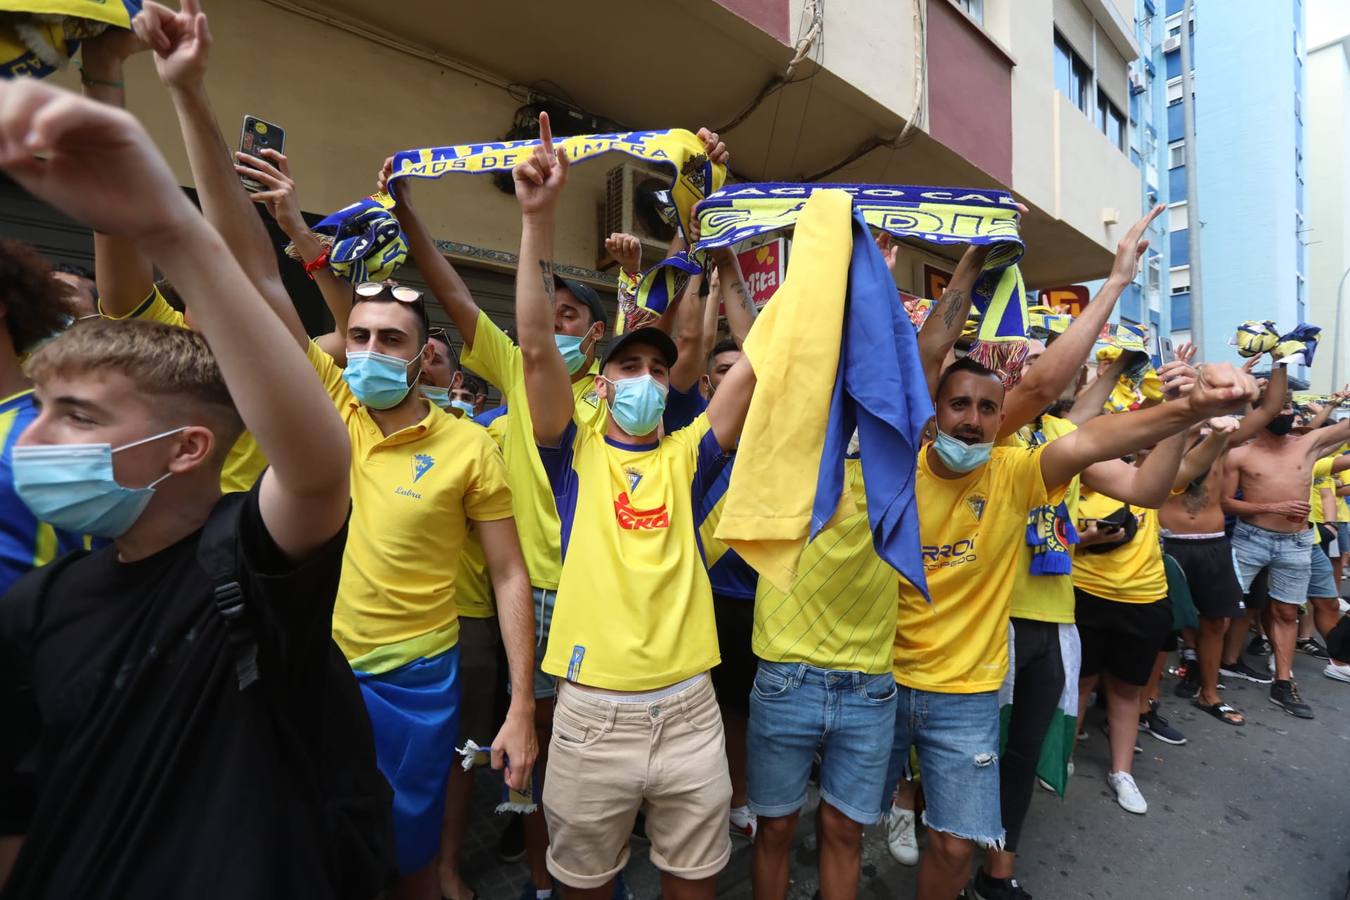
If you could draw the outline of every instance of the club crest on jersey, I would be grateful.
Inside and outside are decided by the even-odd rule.
[[[668,528],[670,524],[667,508],[664,504],[658,507],[644,510],[635,508],[630,502],[628,492],[619,495],[614,502],[616,518],[620,527],[629,530],[650,530]]]
[[[643,477],[643,473],[636,469],[627,466],[624,471],[628,486],[629,492],[635,492],[638,485],[641,481]]]
[[[986,496],[976,494],[966,498],[966,505],[975,517],[977,521],[981,521],[987,502]]]
[[[413,482],[415,483],[433,467],[435,463],[434,458],[427,454],[419,453],[412,456]]]
[[[582,400],[593,408],[598,408],[600,400],[599,392],[593,387],[582,395]]]

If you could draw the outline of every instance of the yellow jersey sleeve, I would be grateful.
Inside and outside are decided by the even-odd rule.
[[[113,316],[104,311],[100,301],[99,312],[104,318],[115,320],[138,319],[157,322],[181,328],[188,328],[184,315],[171,306],[157,287],[152,285],[150,294],[134,309],[124,316]]]
[[[461,358],[462,364],[480,374],[499,389],[503,395],[510,395],[523,378],[523,365],[520,351],[505,334],[485,313],[480,310],[471,345],[466,347]]]
[[[464,494],[465,515],[472,521],[494,521],[512,517],[511,493],[508,485],[505,467],[501,450],[481,428],[476,428],[474,433],[479,445],[475,477],[467,487]]]
[[[342,375],[342,370],[327,353],[320,348],[317,343],[311,340],[306,345],[306,355],[308,360],[323,384],[330,397],[340,408],[349,402],[355,402],[355,396],[351,391]]]

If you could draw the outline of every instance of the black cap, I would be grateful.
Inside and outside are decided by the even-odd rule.
[[[566,289],[590,310],[594,320],[602,323],[608,328],[607,316],[598,294],[593,288],[580,282],[554,274],[555,285]]]
[[[645,344],[658,348],[668,368],[673,366],[678,358],[677,348],[673,340],[665,331],[653,326],[647,326],[626,333],[614,340],[607,349],[601,364],[601,370],[626,346],[637,343]]]

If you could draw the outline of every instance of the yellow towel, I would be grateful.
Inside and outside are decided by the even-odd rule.
[[[795,578],[798,560],[808,538],[827,421],[838,367],[852,244],[852,196],[841,190],[815,191],[807,201],[795,229],[792,258],[785,281],[755,323],[743,346],[756,374],[757,383],[741,437],[720,523],[715,534],[780,591],[787,594]],[[856,507],[845,490],[834,518],[854,512]]]

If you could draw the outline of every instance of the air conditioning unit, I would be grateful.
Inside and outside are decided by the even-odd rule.
[[[614,232],[632,233],[641,242],[644,267],[664,258],[670,242],[676,232],[675,224],[666,219],[673,211],[656,195],[670,188],[671,176],[667,171],[634,164],[623,164],[610,170],[607,175],[605,199],[601,224],[602,228],[601,242]],[[600,268],[606,268],[614,263],[612,259],[605,258],[600,261]]]
[[[1129,84],[1131,94],[1138,94],[1146,91],[1146,83],[1144,74],[1136,68],[1132,68],[1129,72]]]
[[[1162,47],[1164,53],[1172,52],[1180,49],[1181,45],[1181,40],[1180,35],[1173,35],[1165,38]]]

